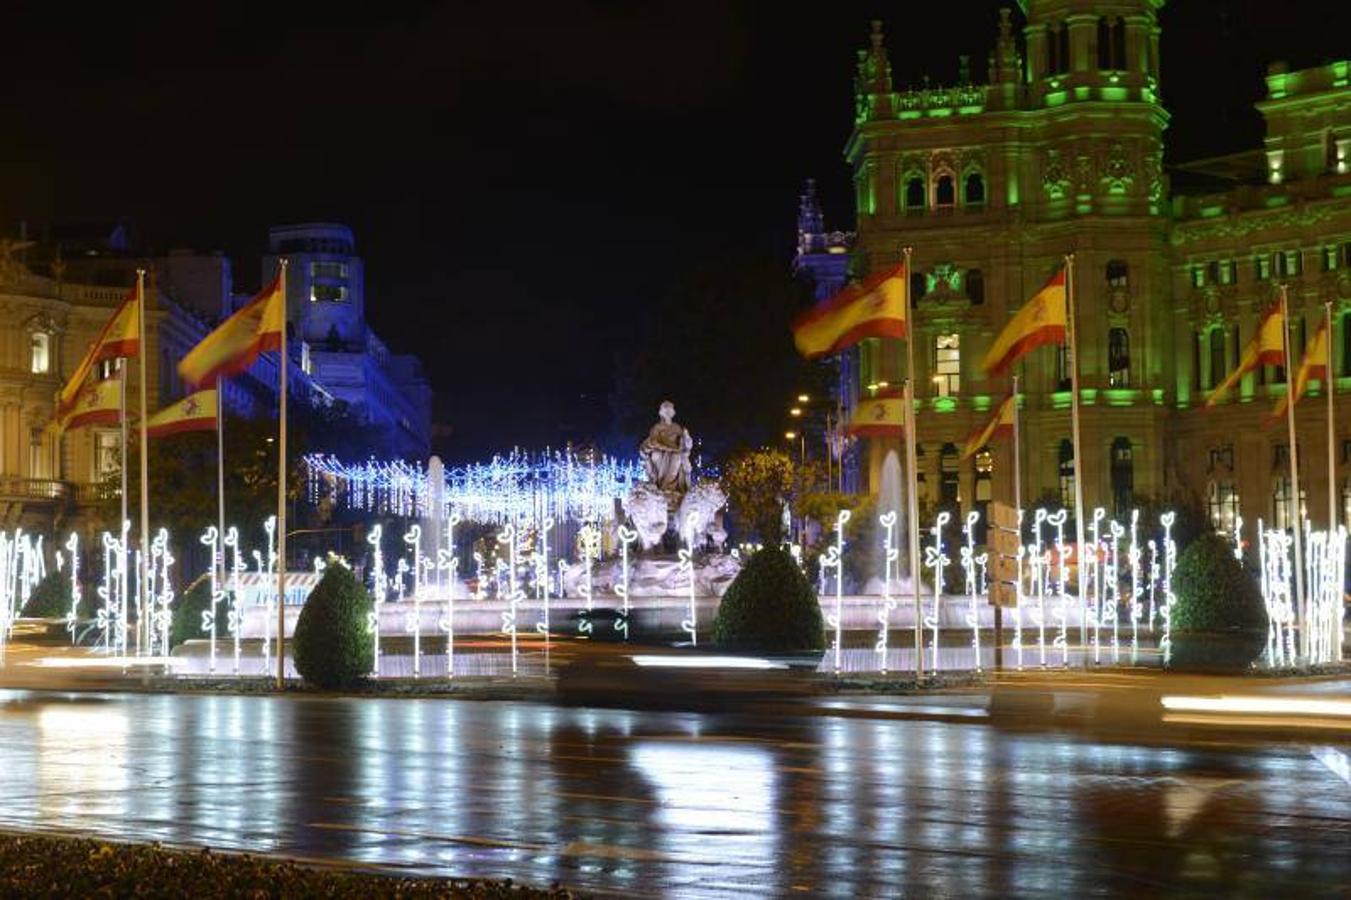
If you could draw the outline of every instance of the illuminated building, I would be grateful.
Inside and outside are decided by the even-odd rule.
[[[985,83],[975,84],[965,60],[955,87],[896,90],[880,24],[857,62],[855,127],[845,150],[855,184],[856,233],[836,239],[856,275],[892,264],[913,246],[912,294],[922,498],[929,504],[970,508],[991,498],[1012,500],[1009,446],[960,462],[960,444],[1011,388],[1008,377],[985,377],[977,364],[1012,313],[1074,253],[1083,415],[1085,504],[1119,512],[1144,498],[1191,499],[1227,529],[1235,516],[1285,523],[1290,511],[1285,429],[1265,424],[1284,384],[1279,370],[1250,375],[1218,409],[1202,411],[1206,392],[1232,368],[1282,281],[1288,282],[1296,352],[1319,325],[1327,299],[1334,304],[1333,360],[1342,392],[1336,453],[1343,506],[1351,501],[1351,241],[1351,94],[1346,60],[1294,73],[1273,65],[1259,109],[1267,123],[1265,148],[1183,166],[1170,178],[1162,165],[1168,116],[1159,85],[1159,0],[1030,0],[1021,35],[1003,11]],[[1023,381],[1023,493],[1025,504],[1047,496],[1071,506],[1077,466],[1071,449],[1067,354],[1045,347],[1030,354],[1015,369]],[[841,395],[846,406],[904,375],[903,348],[898,342],[868,339],[842,359]],[[1301,477],[1312,517],[1327,514],[1323,386],[1316,382],[1299,411]],[[844,283],[838,254],[828,254],[820,216],[800,216],[797,270],[816,276],[822,297]],[[863,439],[846,450],[845,479],[853,489],[876,491],[885,455],[900,447]]]

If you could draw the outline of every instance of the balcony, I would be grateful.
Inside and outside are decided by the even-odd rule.
[[[10,502],[21,501],[30,502],[34,501],[54,503],[64,501],[69,494],[69,485],[59,480],[26,478],[6,476],[0,478],[0,501]]]

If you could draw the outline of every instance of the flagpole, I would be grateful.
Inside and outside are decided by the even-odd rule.
[[[1286,371],[1288,448],[1289,466],[1291,482],[1291,496],[1293,528],[1294,566],[1296,593],[1295,607],[1300,616],[1301,647],[1307,649],[1308,630],[1307,613],[1304,607],[1305,597],[1302,551],[1302,515],[1300,500],[1295,418],[1295,403],[1297,399],[1293,390],[1294,372],[1292,364],[1287,286],[1282,284],[1280,290],[1284,367]]]
[[[1022,541],[1021,522],[1022,505],[1021,496],[1021,428],[1018,393],[1020,377],[1016,373],[1012,377],[1012,415],[1013,419],[1012,468],[1014,490],[1013,495],[1019,545]],[[1002,639],[1003,633],[1002,606],[995,603],[994,610],[996,633],[996,669],[1002,669]],[[1021,628],[1021,619],[1019,618],[1017,627]],[[1016,590],[1021,590],[1020,584]]]
[[[923,641],[920,582],[919,521],[917,490],[918,484],[914,390],[915,368],[913,347],[914,335],[911,307],[910,284],[912,248],[908,246],[903,249],[904,261],[904,300],[907,323],[906,353],[907,357],[907,377],[903,396],[906,463],[909,483],[907,492],[908,502],[910,563],[912,588],[914,623],[915,675],[917,683],[923,676]]]
[[[124,525],[128,520],[128,459],[127,386],[126,378],[128,358],[122,357],[118,359],[119,385],[119,422],[121,462],[120,469],[120,515],[117,531],[121,544],[122,558],[121,562],[122,578],[120,603],[122,622],[124,627],[128,617],[128,610],[126,585],[128,580],[126,574],[129,553],[126,544],[126,535]],[[125,635],[125,628],[121,628],[118,634]]]
[[[216,396],[217,469],[218,517],[218,530],[219,542],[216,547],[219,560],[213,560],[213,567],[218,564],[220,577],[218,584],[223,586],[226,582],[224,542],[224,532],[225,508],[223,452],[223,392],[224,376],[217,378],[215,386]],[[235,609],[240,609],[240,598],[235,597]],[[242,622],[238,621],[234,624],[237,630],[242,627]]]
[[[279,286],[282,306],[282,320],[280,328],[279,378],[279,423],[277,519],[278,525],[278,556],[277,605],[278,609],[277,634],[277,686],[279,690],[284,688],[285,668],[285,633],[286,535],[286,471],[287,449],[287,374],[288,366],[287,335],[288,313],[286,276],[288,261],[284,256],[279,260],[280,270]]]
[[[1084,583],[1085,568],[1083,564],[1084,536],[1084,514],[1083,487],[1086,471],[1085,459],[1082,452],[1080,402],[1075,295],[1074,253],[1065,255],[1067,314],[1067,338],[1070,360],[1072,401],[1071,406],[1071,418],[1074,461],[1074,490],[1076,537],[1076,547],[1074,557],[1077,573],[1076,583],[1081,610],[1081,647],[1086,643],[1086,609]]]
[[[1335,379],[1333,370],[1332,331],[1332,301],[1325,301],[1325,368],[1324,387],[1326,395],[1327,430],[1327,462],[1329,509],[1328,517],[1329,541],[1336,530],[1338,518],[1337,509],[1335,438],[1336,431],[1335,418]]]
[[[139,397],[141,421],[139,446],[140,506],[140,563],[141,621],[138,631],[138,646],[140,642],[140,629],[144,628],[146,635],[146,652],[151,651],[153,639],[149,602],[146,592],[149,581],[149,564],[148,478],[147,389],[146,358],[148,354],[146,335],[145,269],[137,268],[138,344]]]

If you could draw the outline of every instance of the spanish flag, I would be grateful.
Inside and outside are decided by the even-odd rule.
[[[122,410],[121,401],[121,386],[119,378],[89,382],[77,396],[76,402],[57,418],[61,429],[71,429],[96,425],[116,425],[120,420]]]
[[[219,378],[236,374],[249,368],[262,352],[281,350],[282,330],[286,324],[286,305],[281,286],[280,270],[277,277],[247,304],[233,314],[195,346],[179,364],[178,371],[185,381],[194,386],[213,387]]]
[[[111,359],[135,357],[139,352],[140,311],[142,304],[138,295],[137,287],[133,286],[127,296],[118,306],[91,343],[85,354],[58,395],[57,408],[57,420],[64,423],[84,400],[83,389],[95,367],[101,362]]]
[[[217,399],[217,388],[210,388],[193,393],[152,415],[147,421],[147,437],[154,439],[176,434],[193,431],[213,431],[216,427]]]
[[[1278,303],[1272,306],[1259,321],[1256,333],[1243,352],[1239,364],[1207,397],[1205,406],[1212,407],[1247,373],[1263,365],[1283,366],[1285,362],[1284,349],[1285,318]]]
[[[907,333],[906,280],[905,265],[901,263],[866,280],[861,284],[847,286],[835,296],[806,312],[793,325],[795,345],[804,357],[811,359],[845,349],[868,337],[906,338]]]
[[[1014,316],[1000,333],[981,363],[982,370],[993,375],[1002,375],[1020,358],[1035,348],[1050,344],[1064,344],[1067,333],[1067,303],[1066,270],[1062,267]]]
[[[897,392],[869,398],[861,398],[844,430],[847,435],[856,437],[879,438],[898,438],[904,434],[904,403],[903,396]]]
[[[999,404],[990,420],[980,428],[973,431],[966,439],[961,457],[963,461],[972,456],[982,448],[996,439],[1012,434],[1015,422],[1016,398],[1015,394],[1011,394]]]
[[[1287,404],[1291,402],[1297,403],[1306,391],[1309,381],[1316,378],[1324,383],[1324,390],[1328,390],[1329,354],[1328,321],[1325,316],[1305,352],[1304,357],[1297,372],[1294,384],[1279,400],[1271,416],[1272,423],[1284,416],[1287,410]]]

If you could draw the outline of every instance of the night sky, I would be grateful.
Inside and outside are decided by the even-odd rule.
[[[785,4],[720,2],[645,4],[548,2],[323,4],[249,3],[106,4],[81,11],[52,2],[7,10],[5,134],[0,144],[0,226],[13,235],[22,219],[38,234],[47,223],[128,217],[148,250],[222,249],[235,258],[237,289],[257,288],[259,255],[270,223],[335,219],[352,225],[367,266],[367,318],[395,350],[422,356],[436,392],[436,420],[454,429],[441,448],[455,457],[557,440],[561,428],[603,429],[615,347],[633,336],[636,312],[691,266],[722,260],[791,259],[797,193],[808,175],[819,179],[832,228],[849,226],[848,172],[840,156],[851,125],[853,64],[874,16],[885,20],[897,85],[953,82],[963,52],[981,79],[1002,4],[994,2]],[[1172,0],[1163,12],[1163,97],[1174,117],[1168,135],[1171,163],[1256,146],[1262,131],[1250,104],[1260,96],[1266,61],[1282,58],[1296,67],[1347,55],[1351,21],[1347,3]]]

